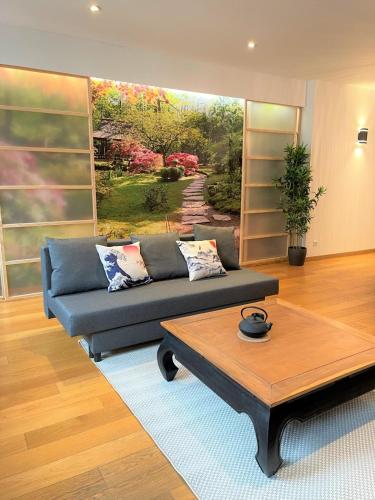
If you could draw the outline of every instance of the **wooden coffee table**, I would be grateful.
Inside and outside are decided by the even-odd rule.
[[[319,413],[358,396],[375,388],[375,337],[371,336],[278,299],[269,299],[255,304],[265,307],[273,324],[270,341],[263,343],[249,343],[239,339],[237,335],[241,307],[235,307],[167,321],[160,323],[167,331],[158,351],[158,363],[162,374],[167,381],[173,380],[178,370],[173,361],[173,356],[239,413],[246,412],[253,422],[258,445],[256,459],[262,471],[269,477],[281,467],[280,444],[282,432],[286,424],[293,419],[303,421]]]

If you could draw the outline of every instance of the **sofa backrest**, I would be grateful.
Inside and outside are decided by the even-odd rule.
[[[51,288],[51,282],[52,268],[48,246],[46,245],[41,248],[40,252],[41,262],[41,267],[42,283],[43,293],[44,309],[47,316],[48,316],[48,292]],[[118,239],[116,240],[108,240],[108,246],[117,246],[130,244],[133,242],[129,239]],[[194,241],[194,234],[186,234],[184,235],[180,235],[180,239],[184,241]]]
[[[133,242],[129,239],[118,239],[114,240],[108,240],[107,244],[109,245],[107,246],[114,246],[127,245],[132,243]],[[190,234],[184,234],[180,235],[180,239],[183,241],[194,241],[194,235],[189,233]]]

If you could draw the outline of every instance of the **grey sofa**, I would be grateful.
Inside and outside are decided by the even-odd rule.
[[[102,352],[130,346],[163,338],[164,330],[160,325],[161,321],[172,318],[252,302],[278,293],[278,280],[274,278],[249,269],[241,269],[229,271],[227,277],[207,279],[192,282],[186,277],[153,282],[145,286],[110,293],[105,289],[101,289],[53,297],[50,290],[52,270],[48,247],[41,247],[41,259],[44,305],[45,313],[48,318],[57,318],[70,336],[82,336],[87,340],[89,347],[89,356],[100,362]],[[117,241],[108,241],[108,246],[130,244],[131,240],[119,240]],[[192,235],[180,239],[193,240]]]

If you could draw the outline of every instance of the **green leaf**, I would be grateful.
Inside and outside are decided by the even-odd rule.
[[[312,219],[312,213],[316,206],[321,196],[327,192],[325,186],[320,186],[315,193],[311,193],[311,189],[312,175],[310,161],[310,155],[306,144],[295,145],[289,144],[285,146],[284,153],[285,171],[283,176],[273,180],[273,185],[280,191],[280,200],[279,205],[286,217],[285,230],[289,233],[291,244],[295,246],[301,246],[303,236],[307,233]]]

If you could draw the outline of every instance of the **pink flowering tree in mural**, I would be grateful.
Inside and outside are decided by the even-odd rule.
[[[186,153],[173,153],[166,158],[166,166],[180,166],[184,167],[184,175],[189,176],[194,175],[197,171],[199,167],[199,159],[197,155]]]
[[[145,147],[135,140],[129,137],[122,140],[114,141],[111,145],[110,152],[110,156],[112,159],[112,163],[116,166],[120,166],[125,162],[126,170],[130,173],[147,173],[155,170],[155,168],[159,155]]]
[[[134,151],[130,164],[127,170],[132,173],[146,173],[154,170],[157,161],[159,157],[159,155],[148,149],[144,147],[140,147],[140,148]]]

